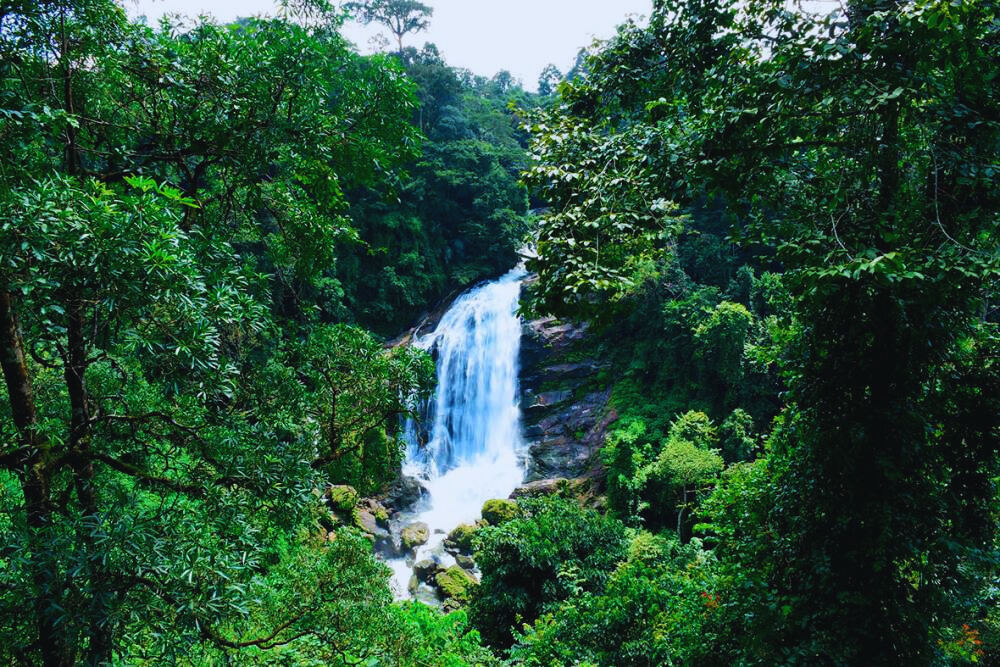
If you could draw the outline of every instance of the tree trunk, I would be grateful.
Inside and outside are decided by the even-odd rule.
[[[21,446],[37,445],[35,428],[37,420],[30,377],[28,373],[25,354],[14,307],[13,295],[7,291],[1,291],[0,296],[0,352],[3,372],[13,419],[21,439]]]
[[[83,307],[79,298],[73,296],[67,304],[67,349],[64,364],[64,376],[70,401],[71,413],[69,438],[70,450],[70,465],[74,474],[74,484],[83,515],[92,518],[93,522],[89,527],[85,521],[77,539],[86,550],[91,569],[91,587],[92,603],[90,607],[89,632],[90,640],[86,663],[95,665],[109,663],[112,659],[112,626],[108,605],[111,596],[109,575],[102,563],[102,554],[94,539],[94,528],[98,525],[100,513],[94,479],[95,473],[90,454],[90,409],[85,377],[88,364],[84,325]]]
[[[56,568],[49,567],[43,561],[48,551],[45,545],[45,533],[52,520],[51,480],[52,470],[49,448],[37,431],[37,417],[30,375],[28,371],[22,338],[14,307],[14,297],[11,292],[5,290],[0,293],[0,357],[11,413],[19,438],[17,456],[11,458],[6,467],[20,477],[24,498],[29,552],[35,596],[33,602],[34,619],[37,633],[36,641],[41,653],[43,663],[46,667],[73,664],[66,650],[64,638],[57,630],[52,610],[61,588]]]

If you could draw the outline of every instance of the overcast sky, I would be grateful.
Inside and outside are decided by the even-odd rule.
[[[426,42],[434,42],[450,65],[469,69],[477,74],[490,77],[504,68],[522,81],[526,89],[534,90],[541,70],[550,62],[565,72],[571,67],[580,48],[589,45],[594,38],[604,39],[614,34],[615,27],[631,16],[649,16],[652,0],[422,0],[435,10],[428,31],[404,36],[404,45],[420,47]],[[277,4],[272,0],[126,0],[124,4],[131,15],[145,14],[152,24],[164,13],[178,13],[189,16],[209,14],[219,21],[228,21],[240,16],[275,13]],[[362,53],[371,53],[370,38],[377,30],[369,30],[350,23],[345,29],[346,36],[356,43]],[[395,43],[394,38],[383,28],[382,33]]]

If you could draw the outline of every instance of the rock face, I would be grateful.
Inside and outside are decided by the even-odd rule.
[[[526,478],[527,482],[558,478],[576,478],[591,475],[599,466],[597,455],[608,427],[617,416],[608,407],[610,391],[600,380],[601,364],[580,351],[586,335],[585,327],[561,323],[551,317],[525,322],[521,348],[521,370],[522,410],[525,438],[528,444],[530,457]]]

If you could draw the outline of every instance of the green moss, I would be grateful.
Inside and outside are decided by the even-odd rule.
[[[470,553],[472,546],[472,539],[477,527],[470,524],[460,524],[448,534],[446,541],[446,545],[465,553]]]
[[[429,528],[427,524],[422,522],[417,522],[404,528],[401,533],[401,542],[404,549],[408,550],[420,545],[424,544],[428,541],[430,534]]]
[[[520,510],[517,504],[513,501],[505,499],[489,499],[484,504],[481,513],[484,520],[490,525],[497,526],[520,516]]]
[[[328,487],[325,494],[328,503],[332,510],[336,512],[350,514],[360,500],[360,495],[353,487],[345,485],[337,485]]]
[[[455,565],[448,568],[444,571],[437,574],[435,578],[436,583],[443,596],[447,599],[464,603],[468,602],[470,589],[477,584],[474,578],[459,566]]]

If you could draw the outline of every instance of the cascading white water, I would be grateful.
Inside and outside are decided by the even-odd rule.
[[[418,550],[417,560],[432,554],[447,565],[451,558],[440,549],[445,534],[459,524],[475,522],[486,499],[506,497],[524,478],[518,395],[518,359],[522,326],[516,312],[524,268],[517,268],[495,281],[475,288],[457,299],[443,316],[434,332],[417,340],[415,344],[436,353],[438,385],[427,415],[425,444],[412,423],[407,426],[408,451],[403,473],[422,479],[430,494],[419,511],[406,517],[406,521],[422,521],[431,528],[431,540]],[[410,572],[410,562],[389,562],[396,574],[397,593],[405,591]]]

